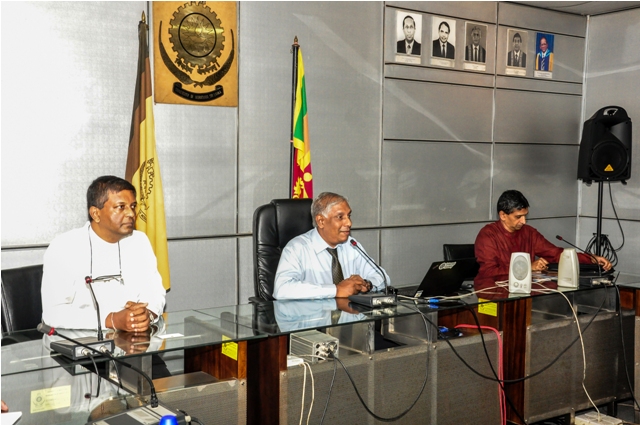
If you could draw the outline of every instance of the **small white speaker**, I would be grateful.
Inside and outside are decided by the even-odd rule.
[[[576,249],[572,248],[565,248],[560,257],[558,265],[558,286],[564,287],[575,288],[579,287],[579,264]]]
[[[519,252],[515,252],[511,254],[509,273],[509,292],[514,293],[529,294],[531,291],[531,262],[529,253]]]

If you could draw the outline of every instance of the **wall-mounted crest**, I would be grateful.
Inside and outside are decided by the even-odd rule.
[[[238,106],[237,37],[237,2],[153,2],[154,66],[155,102],[163,103],[197,104],[215,106]]]

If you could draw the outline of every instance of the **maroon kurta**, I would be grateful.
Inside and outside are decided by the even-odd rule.
[[[557,263],[563,250],[549,242],[534,228],[526,224],[519,230],[512,233],[508,232],[499,220],[483,227],[476,238],[475,245],[475,254],[480,267],[478,274],[475,279],[475,284],[486,283],[490,278],[493,283],[499,275],[502,279],[508,275],[511,256],[512,252],[525,252],[530,254],[532,263],[539,256],[551,263]],[[591,257],[585,254],[578,253],[579,263],[592,263]]]

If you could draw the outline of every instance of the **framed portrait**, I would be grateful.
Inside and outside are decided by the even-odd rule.
[[[527,57],[528,32],[520,29],[508,29],[507,33],[506,72],[507,75],[513,75],[526,76]]]
[[[396,13],[396,44],[395,49],[397,62],[412,63],[420,63],[422,54],[422,15],[418,13],[414,13],[398,10]]]
[[[465,38],[464,69],[482,71],[486,71],[486,64],[487,54],[486,50],[487,44],[486,44],[488,29],[489,26],[472,22],[465,22]]]
[[[536,53],[534,71],[534,77],[552,78],[554,55],[554,35],[552,34],[538,32],[536,35]]]
[[[456,21],[453,19],[448,19],[436,16],[432,16],[432,48],[431,50],[432,64],[443,66],[453,67],[456,56]]]

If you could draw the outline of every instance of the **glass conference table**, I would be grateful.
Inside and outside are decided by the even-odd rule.
[[[600,405],[630,396],[623,365],[633,369],[640,331],[640,277],[619,276],[620,301],[613,286],[582,287],[544,294],[533,285],[532,295],[513,295],[501,287],[465,297],[465,304],[419,304],[409,301],[381,308],[358,307],[343,300],[274,301],[166,313],[148,343],[117,342],[116,355],[150,373],[152,353],[183,352],[184,375],[153,380],[161,403],[184,410],[207,423],[276,423],[298,421],[302,410],[315,423],[325,414],[327,423],[383,423],[365,411],[369,409],[380,418],[399,416],[415,402],[415,406],[396,423],[443,423],[454,420],[464,423],[471,418],[477,423],[498,423],[501,413],[514,423],[531,422],[589,407],[581,388],[582,354],[580,343],[571,343],[578,335],[570,303],[577,312],[589,363],[586,385],[595,388],[591,396]],[[146,403],[149,391],[144,379],[134,375],[131,385],[120,388],[107,359],[95,357],[96,366],[105,370],[98,394],[98,381],[92,360],[71,361],[47,350],[47,338],[2,346],[2,397],[13,411],[23,412],[19,424],[84,424],[97,409],[106,415],[113,409]],[[298,356],[310,364],[310,368],[299,366],[299,359],[288,359],[290,339],[311,341],[320,333],[338,342],[340,363]],[[511,403],[502,413],[498,383],[490,379],[502,358],[505,391]],[[308,368],[315,376],[316,407],[309,414],[310,400],[301,401]],[[349,380],[353,378],[366,407],[360,403]],[[485,407],[481,422],[470,405]],[[551,364],[547,371],[529,379],[522,379]],[[476,330],[476,323],[499,331]],[[57,330],[66,336],[80,336],[71,331]],[[333,371],[344,366],[351,376]],[[438,334],[437,327],[447,327],[447,332]],[[322,411],[328,396],[332,402]]]

